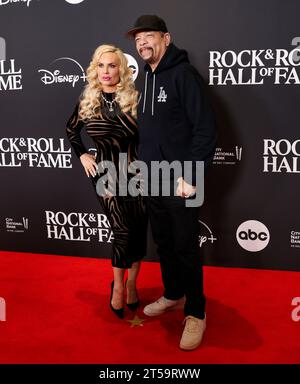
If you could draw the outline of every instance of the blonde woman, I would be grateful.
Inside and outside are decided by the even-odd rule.
[[[87,177],[91,177],[94,186],[97,192],[97,182],[101,176],[97,170],[97,164],[106,160],[113,162],[118,170],[120,153],[127,153],[129,163],[137,159],[138,139],[138,132],[136,122],[137,93],[133,83],[131,70],[128,66],[127,59],[120,49],[111,45],[101,45],[95,51],[87,71],[87,84],[73,114],[67,124],[67,136],[86,173]],[[114,234],[114,239],[112,249],[113,280],[111,284],[110,307],[119,318],[124,318],[124,294],[126,293],[126,303],[129,309],[136,310],[139,304],[139,300],[136,287],[136,282],[140,266],[140,261],[146,253],[146,231],[147,221],[143,203],[141,197],[124,197],[109,193],[101,196],[97,193],[102,209],[107,216]],[[88,153],[81,139],[81,131],[83,126],[94,142],[97,152],[95,156]],[[127,269],[128,275],[124,288],[124,276]]]

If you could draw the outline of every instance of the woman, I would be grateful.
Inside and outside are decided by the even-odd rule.
[[[133,83],[131,70],[127,64],[127,60],[121,50],[111,45],[101,45],[95,51],[87,71],[87,84],[80,100],[67,124],[67,136],[88,177],[90,177],[97,192],[97,182],[101,176],[97,171],[97,164],[105,160],[112,161],[118,170],[120,152],[128,154],[128,164],[137,159],[138,133],[136,122],[137,93]],[[120,318],[124,318],[124,290],[127,294],[126,305],[132,310],[136,310],[139,304],[136,286],[136,281],[140,267],[140,262],[146,251],[146,228],[147,222],[143,203],[140,195],[136,197],[125,197],[114,195],[108,191],[106,195],[98,196],[103,210],[107,216],[114,234],[114,240],[112,250],[112,262],[114,279],[111,284],[110,308]],[[94,156],[88,153],[82,142],[80,134],[83,125],[94,142],[98,153]],[[124,275],[127,268],[128,276],[124,287]]]

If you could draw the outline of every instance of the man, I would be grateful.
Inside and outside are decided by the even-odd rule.
[[[177,159],[181,164],[189,160],[194,166],[196,162],[204,161],[206,167],[211,162],[214,154],[216,141],[213,115],[203,89],[203,81],[195,68],[190,65],[186,51],[179,49],[173,44],[164,20],[155,15],[143,15],[138,18],[133,28],[127,32],[128,36],[134,38],[138,54],[145,62],[145,82],[138,108],[138,122],[140,134],[140,159],[150,165],[155,161],[166,161],[170,163]],[[186,207],[186,201],[197,192],[195,166],[188,180],[183,173],[177,180],[178,184],[169,197],[160,193],[158,197],[149,195],[146,199],[154,241],[157,245],[157,250],[160,260],[165,295],[144,308],[144,313],[149,316],[155,316],[176,308],[184,308],[185,324],[179,347],[184,350],[192,350],[200,345],[206,327],[205,300],[203,289],[203,274],[198,242],[199,230],[199,207]]]

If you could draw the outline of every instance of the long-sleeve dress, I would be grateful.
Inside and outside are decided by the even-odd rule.
[[[81,137],[81,131],[84,126],[87,133],[93,140],[97,151],[96,158],[96,163],[107,160],[113,162],[117,171],[119,166],[119,153],[126,153],[128,157],[128,167],[132,161],[137,160],[138,142],[138,129],[135,121],[130,114],[121,112],[119,108],[116,108],[116,112],[112,114],[103,112],[101,117],[94,117],[84,122],[78,117],[79,103],[75,109],[67,124],[66,132],[69,140],[78,158],[83,154],[88,152],[83,143]],[[103,210],[107,217],[111,226],[114,236],[112,251],[112,266],[119,268],[130,268],[134,262],[141,260],[146,255],[147,221],[147,217],[141,194],[135,197],[129,196],[123,196],[107,194],[106,196],[101,196],[97,193],[98,198]],[[95,177],[91,177],[96,193],[97,191],[97,183],[102,175],[97,173]],[[114,94],[104,94],[106,98],[112,98]],[[118,173],[117,180],[117,191],[118,189]]]

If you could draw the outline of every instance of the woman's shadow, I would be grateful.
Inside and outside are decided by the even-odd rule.
[[[254,325],[239,313],[237,309],[225,305],[219,301],[211,298],[207,298],[206,309],[207,307],[207,328],[203,342],[203,346],[221,348],[230,350],[232,349],[248,351],[257,349],[262,343],[262,338],[258,333]],[[184,316],[182,310],[171,311],[156,317],[149,317],[143,314],[143,308],[161,294],[161,287],[155,287],[151,288],[145,288],[139,289],[140,303],[140,307],[136,313],[128,311],[124,320],[129,320],[133,318],[135,314],[145,320],[144,325],[151,322],[158,321],[165,330],[166,337],[169,344],[177,344],[183,328],[183,320]],[[76,295],[79,300],[94,308],[94,312],[95,316],[103,321],[111,323],[113,318],[117,322],[121,322],[109,311],[109,291],[104,294],[100,294],[92,291],[78,291]],[[102,309],[106,304],[108,310]]]

